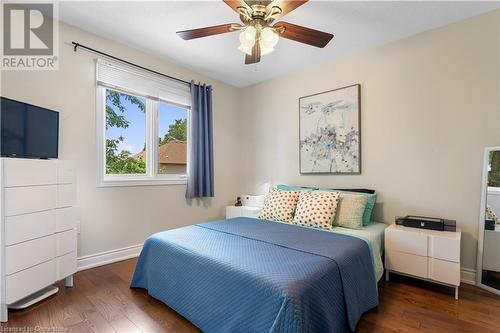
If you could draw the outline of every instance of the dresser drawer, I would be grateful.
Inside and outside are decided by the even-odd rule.
[[[75,209],[72,207],[67,207],[65,208],[59,208],[55,210],[56,222],[55,230],[56,232],[60,232],[76,228],[76,218]]]
[[[55,246],[54,235],[44,237],[9,246],[6,247],[6,274],[9,275],[49,260],[55,258]]]
[[[61,208],[65,207],[74,206],[76,201],[76,197],[75,188],[74,184],[60,184],[62,185],[57,185],[57,208]]]
[[[4,175],[4,187],[39,185],[48,185],[57,183],[57,161],[21,159],[3,159]]]
[[[5,237],[6,245],[11,245],[33,239],[53,234],[55,230],[56,214],[54,210],[40,212],[7,217],[5,219],[5,225],[6,235]]]
[[[411,254],[404,253],[395,251],[387,250],[385,256],[385,268],[391,270],[412,275],[424,278],[428,278],[428,258]]]
[[[76,180],[76,175],[75,171],[76,169],[76,165],[75,161],[61,161],[63,160],[57,162],[57,180],[58,184],[66,184],[70,183],[74,184]]]
[[[75,273],[77,269],[77,265],[76,264],[77,260],[76,251],[75,251],[73,252],[72,252],[56,258],[56,280],[60,280],[66,278],[66,277]]]
[[[18,187],[5,188],[4,192],[5,198],[5,216],[17,215],[30,213],[47,210],[54,209],[56,205],[57,193],[57,185],[50,185],[48,186]]]
[[[55,280],[55,273],[56,271],[54,259],[41,264],[19,272],[6,277],[6,303],[11,304],[31,294],[52,284]]]
[[[395,229],[386,229],[385,236],[385,248],[388,250],[392,250],[409,254],[412,254],[420,256],[427,256],[428,245],[427,242],[427,235],[416,232],[411,232]]]
[[[441,236],[429,236],[428,256],[433,258],[451,261],[456,263],[460,263],[460,238],[453,238]]]
[[[429,274],[429,278],[436,281],[458,286],[460,285],[460,264],[455,262],[446,261],[433,258],[429,258],[429,269],[428,267]]]
[[[56,256],[60,256],[66,254],[70,252],[76,251],[77,244],[76,235],[76,231],[75,229],[71,229],[66,231],[55,234],[56,242]]]

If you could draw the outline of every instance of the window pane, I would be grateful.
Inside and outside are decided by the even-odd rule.
[[[500,151],[490,151],[489,156],[488,182],[488,186],[491,187],[500,187]]]
[[[107,89],[106,92],[106,174],[146,174],[146,156],[145,149],[146,127],[146,102],[145,98],[130,95]]]
[[[187,110],[183,108],[167,103],[161,102],[159,108],[158,127],[159,125],[158,174],[185,174],[187,161]]]

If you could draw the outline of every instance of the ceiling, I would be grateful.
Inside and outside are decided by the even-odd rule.
[[[357,52],[487,12],[499,8],[499,2],[455,1],[433,2],[428,1],[364,2],[310,1],[284,17],[284,21],[332,33],[336,36],[323,50],[281,38],[275,51],[263,57],[259,64],[244,65],[244,54],[238,50],[238,32],[219,35],[187,41],[183,40],[176,35],[176,31],[234,22],[239,22],[237,14],[221,1],[81,1],[60,2],[59,15],[62,21],[90,32],[122,43],[189,68],[213,78],[238,87],[247,86],[327,61],[333,58]]]

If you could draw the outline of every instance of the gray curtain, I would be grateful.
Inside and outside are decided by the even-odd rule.
[[[191,80],[191,95],[192,99],[191,108],[191,115],[189,125],[189,149],[188,180],[186,194],[187,198],[214,197],[214,175],[213,152],[212,106],[212,87],[204,85],[196,84]]]

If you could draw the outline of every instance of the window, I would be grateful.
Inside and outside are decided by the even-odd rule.
[[[169,82],[158,76],[147,75],[111,64],[97,61],[97,104],[98,180],[98,186],[119,186],[173,184],[186,184],[187,165],[189,102],[189,88],[186,84],[183,92],[179,93],[179,83],[176,82],[169,94]]]
[[[500,151],[498,150],[492,150],[494,151],[490,151],[489,155],[488,176],[488,187],[494,188],[498,188],[498,191],[500,191]]]
[[[186,174],[187,170],[187,110],[178,106],[162,102],[159,102],[158,127],[159,132],[158,141],[158,156],[157,161],[159,174]]]

